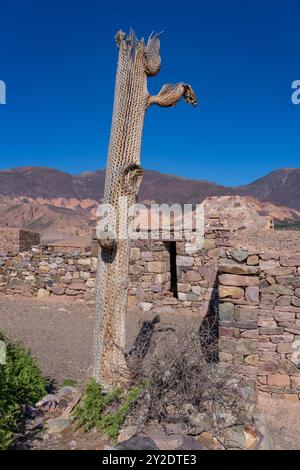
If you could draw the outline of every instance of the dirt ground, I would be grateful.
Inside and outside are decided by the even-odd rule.
[[[58,386],[67,378],[72,378],[79,382],[86,379],[91,365],[92,349],[92,338],[93,310],[88,305],[75,302],[42,301],[35,298],[0,296],[0,327],[9,338],[20,342],[31,349],[33,354],[37,359],[43,374],[55,380]]]
[[[276,450],[300,450],[300,402],[287,402],[283,399],[269,398],[259,396],[259,407],[266,415],[271,433],[273,438],[274,444]]]
[[[30,348],[37,359],[43,373],[56,381],[57,385],[61,385],[66,378],[72,378],[81,383],[88,377],[91,363],[93,314],[93,309],[85,304],[73,302],[51,301],[41,301],[35,298],[0,296],[0,326],[9,338],[20,341],[25,345]],[[300,449],[300,403],[290,403],[279,399],[260,397],[259,406],[264,412],[267,418],[276,449]],[[92,435],[80,436],[73,434],[64,438],[63,442],[59,439],[40,444],[38,448],[72,448],[74,440],[78,443],[73,448],[104,448],[103,436],[99,442],[99,435],[91,436]],[[94,439],[95,443],[91,444]]]

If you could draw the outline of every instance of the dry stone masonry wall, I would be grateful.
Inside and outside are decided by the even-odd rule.
[[[133,325],[144,319],[150,319],[158,315],[163,319],[191,318],[197,328],[208,315],[218,315],[219,345],[219,361],[231,366],[239,373],[256,381],[261,393],[285,397],[290,400],[298,400],[300,395],[300,255],[275,254],[243,249],[231,238],[229,230],[222,227],[206,227],[204,246],[200,244],[191,236],[184,240],[137,240],[132,243],[128,295],[128,321]],[[14,255],[14,250],[4,250],[2,245],[0,255],[0,290],[2,294],[73,299],[94,304],[97,258],[94,252],[76,250],[63,252],[50,247],[37,246]],[[135,329],[130,327],[132,334]]]
[[[40,244],[40,237],[39,233],[33,231],[21,229],[4,227],[5,228],[0,228],[0,249],[8,252],[16,254],[23,251],[29,250],[32,246]]]
[[[280,394],[290,400],[298,400],[300,391],[300,255],[290,256],[250,252],[240,249],[233,249],[224,260],[220,260],[219,276],[219,356],[221,361],[233,364],[235,368],[240,374],[257,379],[258,386],[261,392],[272,395]]]

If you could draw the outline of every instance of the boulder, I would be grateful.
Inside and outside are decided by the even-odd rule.
[[[131,438],[119,443],[113,447],[113,450],[160,450],[156,445],[154,441],[150,437],[146,436],[133,436]]]

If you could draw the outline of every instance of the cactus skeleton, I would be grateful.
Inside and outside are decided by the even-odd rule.
[[[164,107],[175,106],[182,96],[188,104],[196,105],[196,96],[189,84],[182,83],[164,85],[157,96],[150,96],[147,89],[147,77],[157,75],[161,66],[159,34],[151,34],[147,43],[137,39],[133,31],[127,36],[120,30],[115,37],[119,52],[111,132],[106,171],[103,203],[111,205],[116,211],[117,216],[114,221],[110,220],[115,230],[98,234],[100,248],[98,257],[93,356],[93,375],[97,381],[108,385],[119,381],[118,377],[126,376],[127,367],[124,354],[125,346],[125,336],[129,261],[131,242],[127,239],[118,239],[120,224],[127,220],[127,215],[120,212],[120,196],[126,196],[128,208],[136,202],[139,188],[143,177],[140,161],[142,135],[145,113],[148,107],[154,104]],[[111,214],[106,214],[109,220]]]

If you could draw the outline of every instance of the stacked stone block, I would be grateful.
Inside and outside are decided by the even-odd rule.
[[[39,233],[33,231],[21,229],[5,227],[0,229],[0,252],[8,252],[14,254],[24,251],[29,250],[32,246],[39,245],[40,241],[40,237]]]
[[[20,253],[14,256],[2,252],[0,258],[0,292],[7,294],[13,294],[31,296],[36,296],[40,298],[48,298],[50,295],[59,297],[64,296],[78,300],[85,300],[92,303],[94,302],[95,287],[95,280],[97,264],[97,258],[91,256],[90,252],[82,253],[78,252],[68,253],[55,253],[42,248],[33,248],[32,250]]]
[[[236,371],[245,376],[256,378],[260,391],[271,395],[284,396],[290,400],[298,400],[300,392],[300,311],[299,293],[300,277],[300,256],[280,256],[280,254],[250,253],[245,250],[235,249],[227,252],[227,259],[220,260],[219,273],[219,295],[220,299],[219,312],[219,340],[220,360],[226,363],[232,363]]]

